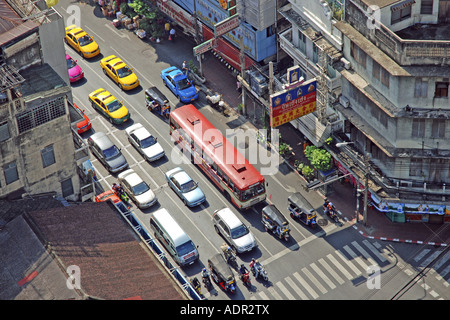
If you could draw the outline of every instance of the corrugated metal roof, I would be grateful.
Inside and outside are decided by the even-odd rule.
[[[2,34],[23,23],[23,21],[21,17],[13,10],[5,0],[0,0],[0,34]]]

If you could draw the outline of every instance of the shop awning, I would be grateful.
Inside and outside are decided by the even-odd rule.
[[[414,4],[415,4],[415,0],[407,0],[399,3],[390,7],[390,8],[392,12],[396,12],[397,11],[405,8]]]

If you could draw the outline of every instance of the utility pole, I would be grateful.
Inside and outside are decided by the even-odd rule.
[[[364,159],[365,168],[365,172],[364,176],[365,176],[364,196],[364,203],[363,222],[366,227],[367,222],[367,218],[368,200],[368,193],[369,185],[368,187],[369,181],[369,174],[370,170],[369,157],[367,154],[365,154]]]
[[[195,40],[197,46],[200,42],[199,31],[197,16],[196,0],[194,0],[193,3],[193,9],[194,11],[193,16],[194,20],[195,36]],[[197,58],[199,62],[199,68],[200,76],[204,77],[203,76],[202,61],[202,54],[201,54],[197,56]]]
[[[240,38],[240,60],[241,74],[241,78],[245,81],[246,81],[245,72],[245,60],[244,43],[243,36],[241,33]],[[241,93],[242,97],[242,104],[243,108],[242,110],[244,115],[248,114],[247,113],[246,102],[246,88],[243,84],[241,87],[242,91]]]

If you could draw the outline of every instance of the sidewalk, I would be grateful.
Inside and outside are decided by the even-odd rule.
[[[441,246],[446,246],[450,244],[449,232],[447,231],[448,224],[429,224],[420,222],[402,223],[391,222],[384,214],[374,209],[368,209],[366,225],[363,224],[363,196],[360,197],[360,209],[359,222],[356,222],[356,203],[357,199],[352,186],[338,182],[333,183],[334,192],[328,198],[336,207],[344,220],[349,222],[360,234],[367,238],[399,242],[422,244]],[[214,93],[217,92],[221,94],[227,108],[231,112],[237,112],[237,105],[242,102],[242,98],[236,88],[236,78],[220,61],[208,53],[202,63],[202,66],[204,75],[207,80],[205,86]],[[288,123],[278,128],[284,141],[292,147],[295,155],[289,159],[289,165],[292,167],[296,159],[303,162],[307,161],[303,152],[304,137],[299,132]],[[254,126],[259,129],[262,128],[260,116],[254,108],[251,99],[247,99],[248,102],[246,119]],[[306,183],[303,177],[299,173],[299,179]]]

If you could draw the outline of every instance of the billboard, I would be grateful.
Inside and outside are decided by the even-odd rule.
[[[270,100],[271,113],[270,116],[270,124],[272,128],[276,127],[305,115],[314,112],[316,109],[316,92],[317,82],[314,78],[305,82],[300,85],[271,95]]]

